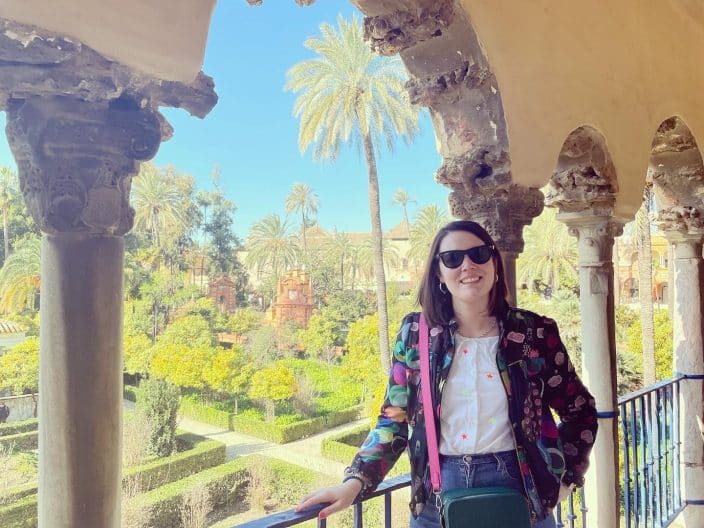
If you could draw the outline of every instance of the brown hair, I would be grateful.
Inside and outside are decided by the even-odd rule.
[[[439,230],[432,243],[419,289],[417,301],[422,308],[429,326],[448,324],[454,316],[454,311],[452,305],[452,297],[449,292],[443,293],[439,287],[439,265],[437,256],[440,244],[447,234],[454,231],[463,231],[471,233],[481,239],[485,244],[494,246],[493,260],[498,280],[490,292],[489,306],[490,314],[499,318],[503,317],[509,305],[509,297],[502,257],[492,238],[484,228],[476,222],[467,220],[452,221]]]

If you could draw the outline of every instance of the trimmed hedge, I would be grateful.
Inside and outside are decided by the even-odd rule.
[[[216,467],[224,462],[226,457],[226,447],[223,443],[190,433],[179,435],[178,441],[192,445],[191,449],[141,465],[127,469],[123,475],[123,487],[138,480],[140,490],[147,491],[160,487],[206,469]],[[0,526],[12,528],[36,527],[36,516],[37,486],[36,482],[11,488],[0,495],[0,504],[9,504],[4,507],[0,507]],[[10,524],[19,522],[22,516],[29,516],[28,524]]]
[[[331,436],[325,439],[321,443],[321,453],[323,457],[348,465],[351,463],[359,448],[366,438],[369,432],[369,427],[366,423],[355,428],[340,434]],[[403,475],[410,472],[410,464],[406,455],[401,455],[387,475],[387,477],[393,477]]]
[[[135,386],[123,385],[123,398],[132,402],[136,403],[139,390],[139,388]]]
[[[38,428],[38,419],[33,418],[31,419],[22,421],[0,424],[0,437],[18,434],[32,431],[36,431]]]
[[[37,495],[33,494],[25,497],[20,500],[8,505],[0,505],[0,525],[4,528],[37,528],[37,518],[38,514],[37,507]]]
[[[123,486],[129,483],[139,482],[139,490],[147,491],[164,485],[175,480],[181,479],[187,476],[224,463],[226,458],[226,445],[214,440],[207,440],[202,437],[197,437],[203,439],[190,449],[161,459],[155,460],[149,463],[133,467],[126,470],[123,475]]]
[[[194,420],[202,422],[228,430],[232,430],[231,414],[229,412],[195,402],[190,399],[184,398],[180,399],[179,415]]]
[[[363,406],[356,406],[330,415],[318,417],[286,425],[277,425],[238,415],[231,416],[232,430],[281,444],[305,438],[336,426],[351,422],[359,418],[360,414],[363,410]]]
[[[243,457],[172,483],[135,498],[133,506],[149,509],[149,528],[177,528],[182,526],[179,517],[179,508],[186,493],[197,486],[205,486],[208,490],[213,510],[218,508],[246,500],[251,479],[251,468],[257,465],[264,467],[267,478],[266,486],[269,492],[267,498],[276,501],[278,507],[294,504],[308,491],[322,484],[332,484],[331,479],[299,466],[259,455],[252,455]]]
[[[16,450],[21,450],[26,451],[33,450],[38,448],[38,431],[31,431],[27,432],[4,436],[0,436],[0,446],[7,448],[12,447]]]

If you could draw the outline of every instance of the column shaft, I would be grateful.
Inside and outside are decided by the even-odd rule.
[[[673,241],[674,265],[673,357],[673,368],[675,372],[687,374],[704,374],[704,363],[702,331],[702,302],[700,289],[702,252],[701,236],[693,239]],[[680,449],[682,498],[688,500],[704,500],[704,444],[695,418],[704,416],[704,393],[702,380],[688,379],[680,383]],[[690,505],[684,510],[683,517],[686,528],[704,527],[704,505]]]
[[[57,236],[45,235],[42,244],[42,278],[40,347],[39,449],[41,463],[39,467],[39,528],[65,528],[86,527],[119,528],[121,492],[122,314],[122,276],[124,245],[122,237],[90,235],[86,233],[63,233]]]
[[[583,367],[582,378],[594,397],[599,411],[616,411],[617,405],[616,360],[612,255],[614,236],[621,228],[610,217],[598,216],[587,213],[560,213],[557,218],[567,223],[570,233],[578,237],[582,349]],[[590,460],[590,469],[587,473],[585,487],[588,512],[587,525],[597,527],[615,527],[619,525],[620,510],[619,499],[617,423],[613,418],[599,419],[599,428]]]

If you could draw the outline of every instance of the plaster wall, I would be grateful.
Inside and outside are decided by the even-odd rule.
[[[37,417],[37,404],[38,394],[31,395],[11,396],[0,398],[0,402],[4,402],[7,406],[10,412],[10,413],[7,419],[7,423],[26,420]]]
[[[617,2],[602,0],[590,2],[538,0],[523,3],[512,0],[458,0],[476,32],[498,82],[505,113],[514,180],[525,185],[542,187],[550,178],[565,138],[577,127],[590,124],[604,135],[617,172],[619,187],[615,215],[631,218],[639,206],[655,132],[662,121],[676,114],[683,119],[699,142],[704,141],[704,108],[700,101],[704,85],[704,5],[694,0],[621,0]]]
[[[104,0],[98,2],[91,0],[3,0],[0,4],[0,17],[44,28],[60,34],[75,38],[109,58],[162,79],[191,83],[201,69],[211,15],[215,4],[215,0]]]

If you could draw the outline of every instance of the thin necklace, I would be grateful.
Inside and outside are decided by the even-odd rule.
[[[493,321],[489,327],[483,332],[479,335],[478,336],[474,336],[474,338],[481,338],[485,337],[496,327],[497,323],[495,318],[494,317]]]

